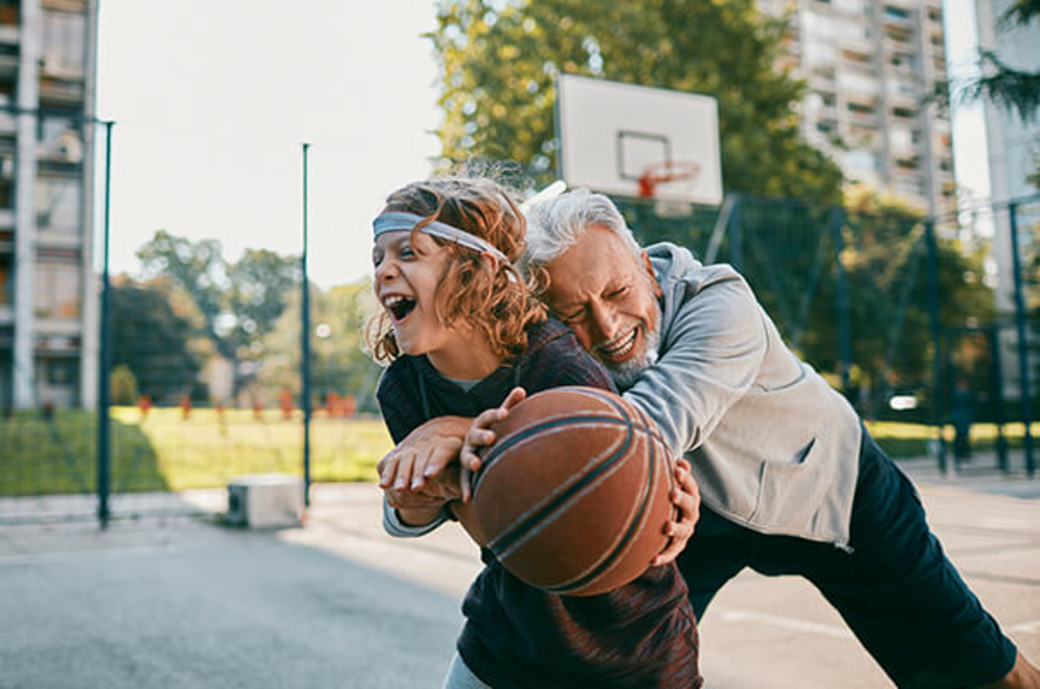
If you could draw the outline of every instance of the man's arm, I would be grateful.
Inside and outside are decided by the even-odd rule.
[[[658,426],[664,439],[678,455],[700,445],[716,426],[730,407],[745,395],[754,382],[766,353],[768,341],[764,317],[747,284],[734,277],[707,284],[685,300],[669,324],[661,324],[668,341],[662,342],[659,360],[640,375],[638,381],[623,393],[623,397],[641,408]]]

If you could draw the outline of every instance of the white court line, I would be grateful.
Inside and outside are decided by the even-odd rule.
[[[748,621],[758,622],[787,629],[806,632],[843,639],[855,640],[854,636],[847,628],[823,624],[809,622],[792,618],[744,610],[724,608],[715,612],[721,612],[721,617],[724,622],[734,623]]]
[[[1040,620],[1035,620],[1026,622],[1007,627],[1007,631],[1017,633],[1035,633],[1040,634]]]

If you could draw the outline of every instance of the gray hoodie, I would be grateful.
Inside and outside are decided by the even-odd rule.
[[[703,266],[685,249],[666,242],[647,248],[655,272],[663,290],[659,358],[623,396],[643,409],[659,426],[666,441],[691,462],[704,504],[735,522],[760,532],[788,535],[846,546],[857,475],[862,426],[850,403],[785,345],[774,324],[761,307],[745,279],[727,264]]]

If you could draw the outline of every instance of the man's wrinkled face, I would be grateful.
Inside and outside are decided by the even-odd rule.
[[[550,278],[550,287],[546,296],[553,314],[573,330],[582,346],[604,364],[620,388],[628,387],[656,359],[660,311],[657,299],[661,292],[645,253],[639,258],[633,254],[618,235],[603,226],[593,225],[588,227],[576,244],[547,266]]]

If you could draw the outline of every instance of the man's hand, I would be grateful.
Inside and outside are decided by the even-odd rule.
[[[416,428],[378,463],[379,485],[385,490],[425,492],[435,495],[443,493],[446,489],[444,485],[445,469],[458,458],[464,439],[472,419],[455,416],[444,416],[435,418]],[[430,481],[436,479],[440,485],[432,490],[426,490]],[[450,479],[455,486],[456,476],[450,475]]]
[[[508,416],[509,411],[526,397],[526,392],[523,388],[517,387],[512,389],[505,400],[499,407],[486,410],[472,420],[459,452],[461,497],[463,502],[468,502],[471,498],[471,475],[480,469],[482,462],[478,454],[482,448],[492,445],[496,440],[495,433],[489,429],[490,425],[496,422],[505,420]]]
[[[670,539],[665,549],[654,558],[650,565],[655,566],[667,564],[675,560],[685,547],[688,540],[693,535],[695,526],[699,518],[700,495],[698,487],[692,475],[690,464],[684,459],[677,459],[675,471],[676,485],[672,492],[671,499],[677,510],[677,519],[666,526],[666,533]]]

